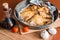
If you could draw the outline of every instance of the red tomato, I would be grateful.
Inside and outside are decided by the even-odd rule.
[[[24,26],[23,31],[24,32],[28,32],[29,30],[28,26]]]
[[[12,30],[12,32],[17,33],[18,31],[18,27],[14,27]]]

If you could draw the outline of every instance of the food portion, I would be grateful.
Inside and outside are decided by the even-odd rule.
[[[24,22],[28,23],[29,25],[33,26],[42,25],[40,26],[45,25],[52,23],[52,18],[49,8],[47,7],[36,5],[32,4],[23,10],[22,11],[20,14],[21,14],[20,17],[21,18],[22,18]]]
[[[36,12],[30,11],[26,11],[28,12],[24,12],[21,14],[21,18],[25,20],[23,21],[26,21],[32,17],[35,13]]]

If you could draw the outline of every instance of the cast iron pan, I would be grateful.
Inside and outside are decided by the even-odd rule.
[[[15,16],[17,20],[23,24],[23,25],[28,25],[26,24],[24,22],[23,23],[21,18],[19,18],[19,13],[21,10],[22,9],[27,6],[27,2],[25,1],[23,1],[18,4],[17,5],[15,8],[14,13]],[[30,26],[30,28],[37,29],[43,29],[49,27],[47,25],[41,26],[35,26],[33,27],[29,25],[27,26]],[[54,20],[55,22],[58,17],[58,12],[57,7],[53,14],[54,16]],[[53,5],[52,3],[51,5]]]

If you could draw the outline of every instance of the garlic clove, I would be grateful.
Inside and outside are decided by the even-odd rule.
[[[49,34],[46,30],[44,30],[41,32],[41,36],[44,40],[49,38],[50,35]]]
[[[54,35],[58,32],[57,31],[56,29],[52,27],[53,28],[49,28],[49,30],[48,30],[50,34]]]

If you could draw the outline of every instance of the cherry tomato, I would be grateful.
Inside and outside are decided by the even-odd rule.
[[[23,31],[24,32],[28,32],[29,30],[28,26],[24,26]]]
[[[16,25],[12,30],[12,32],[17,33],[18,31],[18,27]]]

